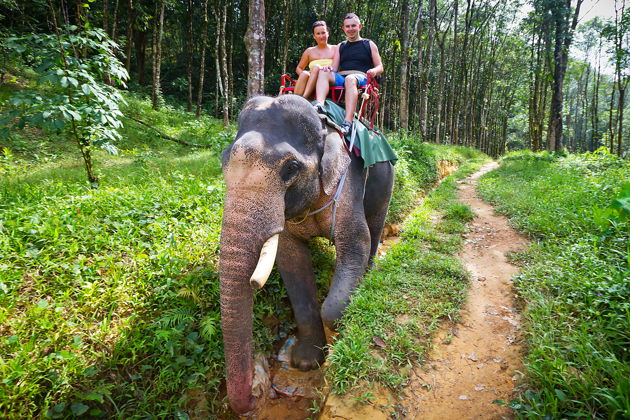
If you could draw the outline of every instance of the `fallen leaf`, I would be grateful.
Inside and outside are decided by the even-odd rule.
[[[373,338],[373,342],[380,348],[384,348],[386,347],[386,343],[379,337],[378,336],[374,336]]]

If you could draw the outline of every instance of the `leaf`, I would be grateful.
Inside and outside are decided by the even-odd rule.
[[[378,346],[380,348],[386,348],[386,344],[383,340],[383,339],[377,336],[373,336],[373,341],[377,347]]]
[[[55,129],[60,130],[60,131],[64,129],[65,125],[64,121],[61,119],[56,119],[53,121],[53,125]]]
[[[97,401],[101,403],[105,402],[104,401],[104,397],[102,392],[93,392],[83,395],[83,399],[90,401]]]
[[[68,110],[68,112],[72,117],[73,119],[77,121],[81,121],[82,119],[81,115],[76,112],[72,110]]]
[[[563,391],[559,389],[556,389],[554,390],[556,395],[560,401],[564,402],[568,401],[568,399],[566,395]]]
[[[86,405],[81,403],[73,403],[71,406],[72,413],[76,416],[79,416],[85,413],[89,408],[90,407]]]

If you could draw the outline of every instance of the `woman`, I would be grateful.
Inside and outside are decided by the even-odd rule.
[[[313,38],[317,41],[317,46],[308,48],[304,52],[296,68],[296,72],[299,76],[296,84],[294,93],[303,97],[309,98],[313,92],[316,84],[318,72],[322,67],[331,65],[337,46],[328,44],[329,33],[325,21],[317,21],[312,24],[313,32]],[[309,70],[305,70],[308,64]]]

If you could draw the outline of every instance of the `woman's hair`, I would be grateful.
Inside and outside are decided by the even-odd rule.
[[[319,21],[315,21],[312,25],[312,29],[314,33],[315,28],[316,28],[319,26],[323,26],[328,30],[326,22],[322,20],[317,20]]]

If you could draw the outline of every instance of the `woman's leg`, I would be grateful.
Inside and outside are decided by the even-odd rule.
[[[298,95],[303,96],[304,91],[307,84],[310,78],[310,75],[308,71],[304,70],[299,76],[295,86],[294,94]]]
[[[319,71],[321,67],[317,65],[314,65],[310,72],[310,76],[307,83],[302,96],[307,99],[309,99],[313,94],[316,85],[319,72]]]

